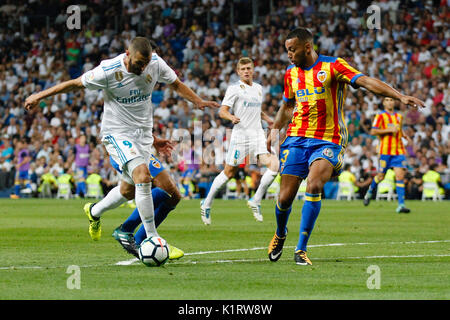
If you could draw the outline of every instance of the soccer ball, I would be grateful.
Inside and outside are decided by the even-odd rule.
[[[167,262],[169,255],[169,250],[167,242],[163,238],[156,236],[151,236],[153,237],[146,238],[141,244],[139,248],[139,257],[143,264],[150,267],[156,266],[160,266]]]

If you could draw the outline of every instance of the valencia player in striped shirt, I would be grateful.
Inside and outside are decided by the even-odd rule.
[[[406,138],[411,145],[411,139],[403,133],[402,127],[403,121],[403,116],[394,110],[395,102],[391,97],[384,97],[383,102],[384,110],[375,116],[370,134],[379,136],[379,172],[372,182],[364,198],[364,205],[367,206],[378,183],[383,180],[388,169],[393,168],[396,179],[396,189],[398,201],[397,213],[409,213],[410,209],[406,208],[404,203],[405,193],[405,187],[404,180],[406,164],[405,152],[405,148],[402,141],[402,137]]]
[[[348,139],[348,133],[344,118],[344,103],[348,85],[355,87],[363,87],[375,94],[389,97],[416,108],[425,106],[422,101],[414,97],[403,95],[382,81],[365,75],[351,66],[342,58],[319,55],[314,49],[313,36],[307,28],[297,28],[288,34],[285,43],[289,59],[293,63],[286,70],[284,82],[284,102],[278,111],[267,145],[269,151],[273,140],[276,141],[279,131],[289,123],[285,139],[280,148],[280,164],[281,184],[275,210],[276,214],[277,230],[269,245],[268,253],[270,261],[276,261],[280,258],[287,233],[287,224],[293,203],[302,180],[307,178],[307,187],[300,226],[299,239],[293,256],[297,265],[312,265],[307,255],[307,244],[321,208],[321,194],[324,184],[333,176],[339,175],[342,169],[343,157]]]

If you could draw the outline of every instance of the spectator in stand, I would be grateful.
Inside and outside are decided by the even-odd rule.
[[[241,31],[237,24],[230,25],[230,9],[223,0],[191,2],[184,7],[175,1],[156,1],[90,2],[82,16],[89,25],[81,30],[62,31],[67,18],[65,2],[52,3],[57,15],[51,16],[48,28],[45,20],[34,19],[39,7],[23,2],[11,2],[2,7],[3,27],[0,31],[0,133],[9,137],[16,152],[18,147],[17,141],[29,138],[30,146],[39,146],[30,151],[32,163],[42,156],[48,157],[52,151],[52,143],[58,144],[64,157],[62,168],[67,160],[68,150],[73,149],[73,141],[89,128],[94,139],[89,139],[88,144],[98,136],[103,96],[101,92],[80,92],[76,94],[63,94],[56,99],[43,101],[39,112],[32,115],[24,113],[21,107],[24,98],[31,93],[76,76],[97,65],[103,59],[120,54],[128,44],[129,40],[139,33],[153,39],[162,55],[171,57],[167,62],[195,91],[199,85],[206,95],[217,95],[216,87],[220,90],[217,101],[221,101],[228,85],[235,81],[233,66],[242,55],[246,54],[255,60],[255,77],[264,87],[263,111],[273,118],[281,99],[279,93],[283,86],[283,75],[277,74],[289,65],[284,47],[284,37],[293,26],[307,26],[313,33],[320,55],[345,56],[349,63],[368,75],[384,79],[408,94],[417,93],[417,97],[425,100],[428,107],[420,111],[398,107],[405,118],[405,125],[415,132],[414,144],[407,147],[409,153],[417,155],[412,173],[428,168],[428,163],[422,164],[421,157],[428,158],[420,150],[422,146],[433,146],[436,160],[443,163],[438,169],[444,178],[450,175],[448,155],[450,90],[448,86],[450,70],[449,5],[447,1],[407,2],[395,1],[377,2],[382,11],[382,29],[375,32],[365,26],[364,14],[370,2],[346,1],[273,1],[274,15],[266,15],[255,25]],[[365,169],[370,159],[376,158],[376,149],[372,145],[374,138],[368,134],[374,115],[380,111],[380,99],[368,92],[356,91],[350,88],[347,98],[355,108],[350,111],[360,113],[356,118],[348,117],[350,140],[355,136],[363,137],[364,153],[356,156]],[[197,116],[180,97],[174,95],[166,96],[167,87],[158,84],[152,96],[152,102],[156,107],[166,100],[170,121],[162,115],[157,131],[174,132],[171,127],[187,129]],[[34,22],[23,24],[24,32],[31,36],[22,38],[15,35],[18,19],[14,12],[20,12],[22,19]],[[252,25],[251,21],[234,12],[236,23]],[[212,124],[218,119],[217,112],[208,111]],[[58,167],[58,160],[48,161],[46,165]],[[103,21],[113,21],[103,28]],[[115,26],[115,16],[120,18]]]

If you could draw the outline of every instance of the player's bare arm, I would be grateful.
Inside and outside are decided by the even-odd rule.
[[[221,105],[214,101],[207,101],[202,99],[190,88],[177,78],[173,83],[169,85],[172,89],[178,93],[182,98],[186,99],[191,102],[198,108],[202,110],[206,107],[217,108],[221,107],[219,106]]]
[[[231,121],[234,124],[236,124],[240,122],[240,119],[234,115],[229,112],[230,108],[229,106],[222,105],[219,110],[219,117],[223,119]]]
[[[419,99],[412,96],[403,95],[399,92],[384,82],[375,78],[367,76],[362,76],[355,80],[356,85],[363,87],[375,94],[390,97],[396,100],[398,100],[405,104],[415,108],[419,107],[423,108],[425,106],[424,102]]]
[[[61,93],[65,93],[77,90],[84,88],[83,83],[82,85],[81,77],[66,81],[58,84],[52,87],[40,92],[30,95],[25,101],[25,109],[29,111],[35,108],[41,100]]]
[[[270,153],[271,147],[272,141],[276,141],[277,136],[282,128],[284,128],[292,118],[293,111],[295,106],[295,101],[293,100],[288,102],[284,102],[278,111],[276,115],[272,130],[271,129],[269,137],[267,140],[267,149]]]
[[[274,120],[270,117],[264,112],[262,110],[261,114],[261,118],[267,122],[269,126],[269,128],[273,128],[272,127],[274,123]]]
[[[381,136],[387,134],[393,134],[397,133],[399,129],[398,126],[394,126],[383,129],[372,128],[370,132],[371,135],[376,135]]]

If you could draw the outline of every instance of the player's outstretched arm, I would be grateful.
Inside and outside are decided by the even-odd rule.
[[[35,108],[41,100],[46,98],[57,94],[64,93],[80,89],[84,87],[81,80],[81,77],[74,79],[63,82],[56,85],[40,92],[33,94],[26,99],[24,106],[26,110],[31,110]]]
[[[415,108],[420,107],[422,108],[426,106],[423,101],[412,96],[403,95],[399,92],[384,82],[375,78],[367,76],[362,76],[357,78],[355,82],[356,85],[363,87],[375,94],[393,98],[400,101],[405,104]]]
[[[379,136],[387,134],[394,134],[398,132],[399,128],[398,126],[393,126],[385,129],[373,128],[370,130],[370,134],[373,135],[379,135]]]
[[[177,92],[182,98],[186,99],[194,104],[198,108],[203,110],[206,107],[217,108],[221,107],[219,106],[221,105],[214,101],[208,101],[204,100],[197,95],[194,91],[187,86],[181,81],[177,78],[170,86],[173,90]]]

